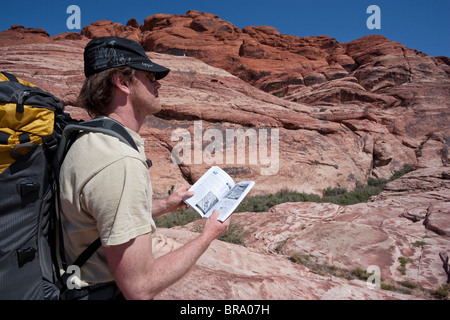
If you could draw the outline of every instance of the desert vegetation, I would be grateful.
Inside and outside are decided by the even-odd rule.
[[[272,207],[279,204],[289,202],[318,202],[333,203],[341,205],[350,205],[358,203],[365,202],[373,196],[379,194],[387,183],[396,179],[411,171],[413,166],[406,164],[400,170],[395,172],[390,179],[379,179],[369,178],[366,186],[359,183],[355,189],[350,191],[340,188],[327,188],[321,198],[319,195],[301,193],[287,189],[281,190],[273,194],[249,196],[238,207],[234,212],[266,212]],[[155,219],[156,227],[167,228],[185,225],[199,219],[198,213],[194,209],[181,208],[179,211],[162,216]],[[227,242],[244,245],[245,243],[243,236],[244,232],[243,228],[238,224],[232,222],[228,231],[218,239]],[[194,231],[200,231],[201,227],[197,226]]]

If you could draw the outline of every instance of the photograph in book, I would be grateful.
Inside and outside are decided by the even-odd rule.
[[[199,213],[204,218],[208,218],[214,210],[218,210],[220,213],[218,220],[225,221],[233,212],[256,183],[253,181],[244,181],[237,183],[223,170],[217,166],[213,166],[188,190],[194,192],[194,196],[183,200],[184,202]]]
[[[210,191],[195,205],[201,211],[203,215],[206,215],[209,210],[218,202],[218,198]]]

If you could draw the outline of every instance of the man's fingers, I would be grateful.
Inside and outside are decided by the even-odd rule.
[[[214,210],[210,217],[212,219],[217,220],[219,215],[220,214],[218,210]]]
[[[188,198],[193,196],[194,194],[194,192],[190,191],[188,191],[190,187],[189,185],[184,185],[186,186],[182,186],[175,190],[176,193],[183,198]]]

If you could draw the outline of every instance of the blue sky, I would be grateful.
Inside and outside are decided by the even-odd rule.
[[[161,0],[157,1],[147,0],[91,0],[87,1],[65,0],[35,0],[7,1],[3,0],[0,5],[2,16],[0,20],[0,31],[7,30],[11,25],[18,24],[27,27],[43,28],[53,35],[70,31],[81,31],[68,29],[66,23],[70,15],[66,12],[68,5],[77,4],[81,11],[81,27],[98,20],[105,19],[125,24],[131,18],[136,18],[141,25],[146,17],[156,13],[185,14],[189,9],[217,14],[221,18],[240,28],[250,25],[267,25],[275,27],[282,33],[300,36],[327,35],[341,42],[348,42],[370,34],[381,34],[391,40],[400,42],[410,48],[418,50],[433,56],[445,55],[450,58],[450,0],[279,0],[275,1],[259,0],[229,0],[225,1],[209,0]],[[370,5],[377,5],[381,11],[381,29],[367,29],[366,22],[371,15],[365,12]]]

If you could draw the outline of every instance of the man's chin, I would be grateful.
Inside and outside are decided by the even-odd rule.
[[[155,105],[153,109],[155,111],[151,114],[156,114],[162,111],[162,106],[159,102],[157,105]]]

